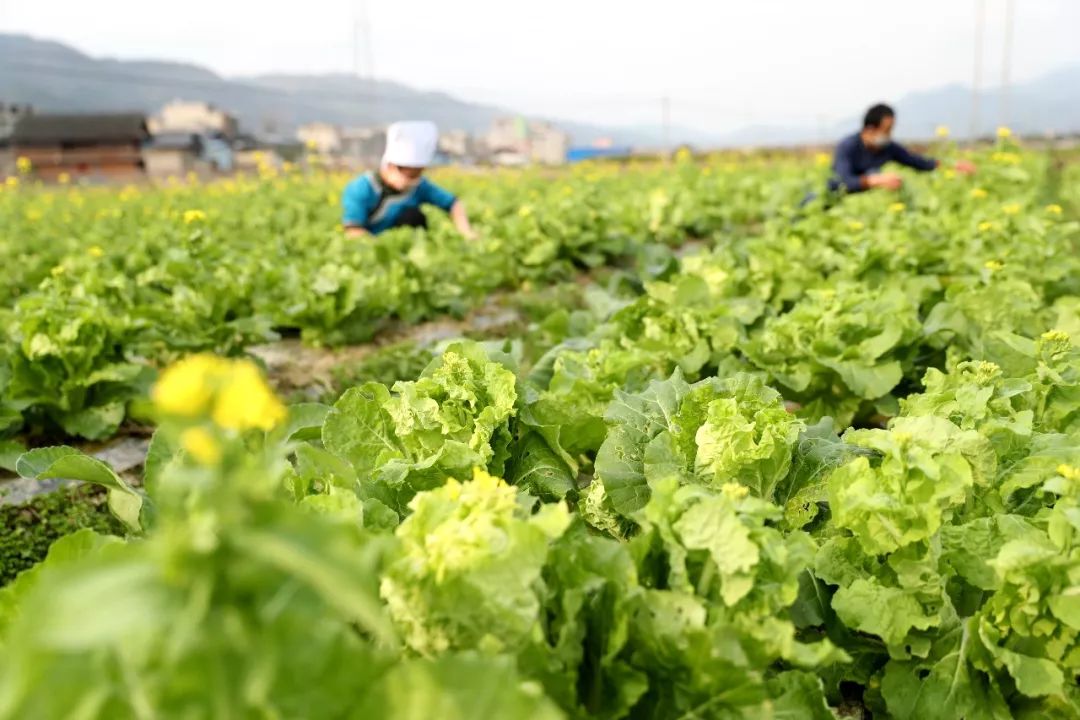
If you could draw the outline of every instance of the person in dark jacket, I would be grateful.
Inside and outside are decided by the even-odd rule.
[[[832,167],[833,173],[828,186],[831,193],[855,193],[877,188],[897,190],[902,186],[903,180],[899,174],[881,171],[887,163],[894,162],[921,171],[931,171],[939,167],[941,161],[915,153],[891,139],[896,117],[894,110],[886,104],[876,104],[867,111],[864,117],[862,130],[843,139],[836,147]],[[962,160],[955,164],[955,171],[966,174],[975,173],[976,167],[970,162]]]

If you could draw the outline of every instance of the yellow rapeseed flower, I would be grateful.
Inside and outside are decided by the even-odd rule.
[[[65,172],[61,172],[57,177],[58,183],[62,185],[66,185],[70,183],[71,177],[69,173]]]
[[[270,429],[286,418],[286,409],[266,383],[257,367],[249,361],[243,361],[233,364],[232,371],[216,400],[211,415],[215,423],[227,429],[242,430],[250,428]]]
[[[827,167],[831,162],[831,157],[828,153],[820,152],[815,154],[815,165],[819,167]]]
[[[994,163],[1005,165],[1018,165],[1021,161],[1019,154],[1012,152],[1003,152],[999,151],[992,154],[991,159]]]
[[[986,190],[977,186],[970,191],[970,197],[974,199],[981,199],[985,198],[989,195]]]
[[[1064,331],[1055,329],[1042,333],[1041,339],[1048,342],[1068,342],[1070,338],[1068,334]]]
[[[19,173],[25,175],[30,173],[33,168],[32,162],[28,157],[20,156],[16,161],[16,168]]]
[[[906,208],[905,203],[901,202],[894,202],[889,206],[888,211],[894,213],[898,213],[903,212]]]
[[[519,208],[518,213],[519,217],[523,218],[527,218],[531,216],[533,211],[531,206],[528,205],[524,205]]]
[[[181,447],[197,461],[204,465],[214,465],[220,461],[222,453],[220,445],[212,433],[205,428],[196,426],[186,429],[181,433],[180,438]]]
[[[131,185],[126,185],[120,191],[117,196],[121,202],[126,202],[139,196],[140,192],[137,186]]]
[[[1006,139],[1011,137],[1013,133],[1009,127],[1005,126],[998,126],[996,133],[998,138],[1002,139]]]
[[[950,128],[946,125],[938,125],[935,130],[935,135],[939,138],[945,138],[949,137],[950,133]]]
[[[984,263],[984,268],[992,272],[996,272],[1002,270],[1004,267],[1004,263],[998,260],[989,260]]]
[[[1071,481],[1080,481],[1080,468],[1066,464],[1061,464],[1056,469],[1058,474],[1064,478]]]
[[[190,224],[197,222],[205,221],[207,215],[201,210],[188,210],[183,212],[183,220],[185,224]]]
[[[978,224],[977,228],[979,232],[987,232],[993,230],[997,228],[997,223],[990,221],[983,221]]]
[[[18,187],[20,183],[18,177],[14,176],[8,176],[5,181],[6,186],[13,189]]]
[[[849,229],[856,232],[863,230],[865,226],[863,222],[855,220],[852,220],[847,223]]]
[[[1016,215],[1020,213],[1022,206],[1018,203],[1008,203],[1002,207],[1002,211],[1007,215]]]
[[[1057,204],[1050,204],[1045,207],[1045,211],[1050,214],[1055,215],[1060,215],[1063,213],[1063,209],[1061,205]]]
[[[60,276],[65,273],[66,269],[63,265],[55,265],[50,271],[51,276],[55,278]]]
[[[184,359],[166,368],[153,388],[151,395],[153,402],[160,411],[167,414],[188,417],[193,417],[203,414],[207,411],[214,392],[214,380],[228,369],[228,361],[209,354],[197,354]]]
[[[90,256],[95,258],[99,258],[104,255],[104,251],[99,245],[94,245],[89,247],[87,251]]]

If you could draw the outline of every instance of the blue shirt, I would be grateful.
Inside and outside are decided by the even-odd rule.
[[[898,143],[892,142],[879,149],[869,148],[863,142],[860,134],[856,133],[843,139],[836,148],[832,167],[833,175],[829,182],[829,191],[837,191],[842,189],[849,193],[861,192],[867,188],[862,188],[861,179],[863,175],[876,173],[888,162],[892,161],[922,171],[934,170],[938,164],[936,160],[911,152]]]
[[[385,185],[376,173],[369,172],[358,177],[347,185],[342,196],[344,226],[360,227],[375,235],[395,226],[402,213],[410,209],[416,209],[425,204],[432,205],[448,212],[456,201],[456,196],[423,177],[415,186],[401,192],[395,191]]]

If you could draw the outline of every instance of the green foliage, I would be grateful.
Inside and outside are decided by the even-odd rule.
[[[123,535],[124,527],[108,510],[106,494],[98,489],[84,486],[64,489],[36,497],[20,505],[0,505],[0,587],[9,583],[21,572],[43,560],[53,542],[80,529],[88,528],[103,534]]]
[[[459,312],[473,292],[596,263],[636,242],[678,242],[688,232],[710,233],[744,220],[768,218],[752,238],[735,234],[720,248],[678,261],[662,249],[641,252],[639,273],[586,293],[585,305],[536,323],[549,349],[534,363],[520,343],[455,342],[440,350],[416,378],[353,387],[333,406],[297,405],[270,431],[258,419],[226,429],[209,415],[163,415],[147,461],[146,493],[133,496],[103,467],[66,448],[27,452],[15,465],[29,477],[75,474],[104,485],[122,501],[111,505],[134,531],[125,539],[83,531],[56,542],[47,560],[0,590],[0,717],[560,717],[646,720],[828,718],[854,703],[877,716],[914,719],[1078,717],[1080,663],[1080,352],[1071,336],[1077,288],[1077,226],[1061,213],[1033,205],[1036,162],[1004,141],[980,178],[984,191],[944,172],[913,180],[903,200],[868,193],[790,220],[790,183],[771,190],[763,167],[734,185],[680,160],[665,173],[604,182],[599,170],[579,169],[582,194],[564,178],[533,198],[510,186],[485,219],[484,261],[459,264],[442,253],[471,253],[438,234],[393,234],[365,249],[319,246],[324,270],[301,302],[285,303],[311,258],[263,268],[281,287],[277,308],[324,340],[368,329],[377,313],[414,320],[435,307]],[[338,260],[348,251],[389,273],[369,277]],[[310,230],[300,207],[286,203],[278,212]],[[223,226],[189,228],[192,243]]]

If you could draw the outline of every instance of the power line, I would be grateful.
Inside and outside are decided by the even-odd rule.
[[[969,138],[972,142],[979,136],[979,130],[980,97],[981,89],[983,53],[983,37],[986,13],[985,0],[975,0],[975,17],[974,54],[972,96],[971,119]]]
[[[1000,109],[1001,115],[1001,125],[1007,127],[1010,123],[1010,105],[1011,61],[1013,38],[1014,0],[1005,0],[1005,21],[1003,45]]]

